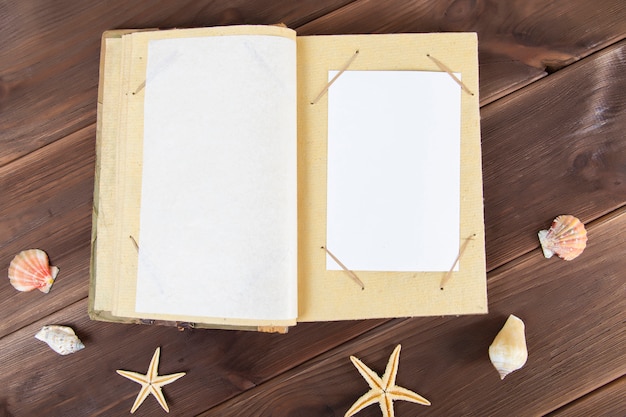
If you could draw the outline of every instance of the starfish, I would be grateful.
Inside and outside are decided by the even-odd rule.
[[[158,376],[158,366],[160,354],[160,347],[157,347],[153,356],[146,375],[134,372],[122,370],[115,370],[118,374],[142,385],[130,412],[134,413],[143,402],[147,398],[149,394],[153,395],[164,410],[169,413],[169,407],[168,407],[161,389],[162,386],[169,384],[184,376],[185,372],[167,375]]]
[[[400,400],[412,402],[428,406],[431,404],[428,400],[414,392],[402,387],[396,385],[395,382],[398,368],[401,345],[397,345],[389,359],[385,372],[381,378],[374,372],[357,358],[353,356],[349,357],[359,372],[367,382],[371,389],[357,400],[347,412],[344,417],[349,417],[360,411],[370,405],[378,402],[382,411],[383,417],[394,417],[393,400]]]

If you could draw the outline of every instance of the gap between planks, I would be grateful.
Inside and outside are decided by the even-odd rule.
[[[96,129],[96,122],[92,122],[80,127],[73,131],[53,141],[49,142],[38,148],[32,150],[11,160],[6,162],[0,166],[0,170],[10,169],[9,167],[13,164],[38,152],[54,145],[60,143],[60,142],[91,128]],[[94,142],[94,148],[95,146],[95,140]]]
[[[68,309],[77,304],[85,301],[89,297],[83,297],[76,300],[55,310],[51,311],[47,314],[29,323],[26,323],[22,326],[12,331],[5,334],[0,337],[0,341],[3,339],[21,331],[30,326],[38,322],[45,322],[47,318],[56,314],[64,310]],[[85,309],[85,315],[87,312]]]
[[[285,382],[298,377],[302,373],[307,373],[319,366],[322,366],[323,362],[327,360],[330,352],[337,352],[344,348],[358,338],[362,339],[362,343],[375,339],[384,338],[385,334],[394,332],[397,327],[412,319],[410,318],[397,318],[390,319],[379,325],[336,346],[309,359],[303,363],[294,365],[293,367],[280,373],[257,385],[251,389],[261,389],[261,387],[291,372],[295,373],[287,376],[284,380]],[[487,281],[491,284],[497,281],[499,276],[504,276],[503,272],[529,260],[532,257],[536,256],[536,251],[539,250],[539,246],[531,250],[522,254],[511,260],[490,270],[488,274]],[[626,216],[626,203],[618,208],[595,218],[586,224],[587,231],[590,232],[622,216]],[[245,390],[216,404],[199,414],[202,415],[220,407],[225,403],[232,402],[234,398],[246,396],[250,390]],[[609,384],[602,385],[576,399],[565,404],[560,408],[565,407],[576,402],[580,399]],[[440,317],[424,317],[425,321],[424,326],[428,326],[427,321],[436,320]],[[294,372],[295,368],[302,366],[306,364],[305,368],[301,372]],[[490,278],[489,275],[496,275]]]
[[[480,108],[493,104],[513,94],[522,90],[527,87],[547,78],[587,59],[591,59],[594,55],[598,54],[607,49],[626,39],[626,35],[622,35],[610,43],[603,44],[602,46],[595,49],[589,49],[590,53],[573,62],[543,76],[530,79],[523,83],[515,85],[508,91],[501,95],[500,94],[490,97],[486,97],[480,105]],[[59,138],[27,153],[0,165],[0,169],[7,167],[13,163],[51,145],[92,127],[96,125],[96,122],[92,122],[78,128],[62,137]],[[354,0],[331,12],[305,23],[299,26],[304,25],[337,12],[344,8],[349,7],[363,0]]]
[[[587,222],[588,229],[592,231],[593,229],[620,216],[626,215],[626,205],[622,205],[615,209]],[[371,337],[377,337],[391,330],[408,319],[390,319],[363,334],[354,337]],[[96,123],[90,123],[58,139],[6,163],[0,168],[7,169],[9,165],[40,150],[53,145],[81,132],[94,127]],[[539,244],[532,249],[522,254],[503,264],[489,270],[490,275],[498,271],[508,269],[522,262],[525,262],[539,248]],[[555,73],[591,57],[610,47],[624,38],[607,45],[580,59],[554,72]],[[566,404],[555,411],[565,408],[588,396],[594,392],[612,384],[619,380],[618,379],[599,387],[595,390],[591,391],[575,400]],[[532,81],[488,103],[493,103],[534,83],[535,82]],[[86,296],[70,304],[49,313],[49,316],[78,303],[83,302]],[[19,331],[32,323],[29,323],[3,336],[3,337]],[[326,353],[325,352],[308,359],[307,362],[313,362],[320,356]],[[346,340],[342,345],[336,346],[333,350],[337,349],[355,339]],[[264,382],[261,386],[272,379],[280,377],[281,373]],[[248,391],[243,391],[242,393],[235,395],[235,397],[243,394]],[[348,6],[354,2],[344,5],[340,9]],[[540,78],[540,80],[546,78],[552,73]],[[498,277],[489,279],[488,276],[488,281],[492,281]]]
[[[529,79],[524,82],[513,86],[502,94],[497,94],[490,97],[481,98],[480,108],[497,102],[533,84],[559,72],[586,59],[588,59],[605,50],[626,39],[626,34],[612,40],[608,43],[604,43],[594,49],[588,49],[589,53],[581,58],[554,71],[548,72],[542,76]],[[0,169],[6,167],[15,162],[68,137],[72,136],[77,133],[96,125],[96,122],[91,122],[76,129],[57,139],[27,153],[0,165]],[[353,0],[328,13],[301,24],[297,27],[301,27],[341,11],[341,10],[355,5],[364,0]]]
[[[502,272],[504,272],[521,264],[526,262],[535,255],[535,251],[541,251],[541,246],[537,237],[537,245],[530,250],[522,253],[510,260],[487,271],[488,275],[487,279],[489,283],[497,282],[500,276],[503,276]],[[588,233],[608,222],[612,221],[621,216],[626,216],[626,204],[624,204],[591,220],[586,223],[585,227]],[[490,278],[489,275],[496,275]],[[545,229],[549,228],[548,224]]]
[[[545,74],[540,77],[532,77],[510,87],[498,93],[488,96],[482,97],[481,107],[505,97],[527,86],[532,84],[536,81],[554,73],[559,72],[565,68],[617,43],[626,38],[626,33],[619,33],[612,38],[606,39],[600,42],[591,44],[591,47],[580,53],[578,59],[566,65],[558,67],[558,70],[551,69],[550,65],[545,65]],[[325,20],[332,20],[335,16],[339,16],[354,9],[358,11],[363,4],[366,9],[368,1],[364,0],[352,0],[340,4],[318,16],[312,15],[300,21],[296,21],[292,22],[293,27],[298,31],[307,29],[311,25],[315,26],[315,22],[320,22],[324,23]],[[0,167],[8,165],[24,156],[35,151],[33,150],[24,155],[17,156],[16,158],[1,163]],[[64,137],[71,135],[89,125],[78,126],[73,132],[65,133]],[[63,138],[58,138],[49,143],[55,142]],[[47,143],[41,147],[47,146]]]
[[[524,80],[517,84],[512,86],[508,89],[504,90],[499,93],[481,100],[480,106],[481,108],[495,103],[537,82],[548,78],[576,64],[588,59],[593,59],[594,56],[612,47],[626,39],[626,35],[622,35],[599,45],[594,48],[588,49],[586,54],[568,64],[564,65],[557,69],[550,69],[551,67],[547,64],[544,70],[544,74]]]
[[[65,136],[47,144],[15,159],[0,168],[0,171],[11,170],[10,165],[27,157],[33,157],[35,153],[53,146],[58,146],[64,141],[80,133],[96,127],[96,123],[90,123]],[[496,271],[505,270],[526,261],[539,247],[538,241],[536,246],[531,249],[502,264],[488,270],[489,275],[495,273]],[[606,221],[610,221],[614,217],[624,214],[626,205],[622,205],[615,209],[591,220],[587,222],[588,226],[592,228]],[[580,63],[587,59],[592,59],[594,55],[599,53],[621,41],[626,35],[615,42],[610,44],[565,67],[567,68]],[[348,7],[355,2],[351,2],[341,7],[339,10],[344,7]],[[499,278],[497,276],[490,279],[487,280],[491,282]],[[20,330],[23,326],[7,334],[7,335]],[[516,92],[524,89],[526,87],[520,87]],[[546,79],[549,77],[544,77],[541,79]],[[61,308],[54,312],[62,310]],[[556,71],[561,73],[562,70]],[[369,331],[377,329],[377,327]]]
[[[0,171],[10,170],[10,165],[24,158],[31,156],[37,152],[52,146],[58,146],[62,141],[67,140],[73,136],[82,132],[96,127],[96,123],[90,123],[73,132],[17,158],[0,167]],[[540,247],[537,240],[537,245],[531,249],[502,264],[495,267],[487,271],[490,275],[498,271],[504,271],[527,260]],[[592,229],[601,224],[618,216],[626,214],[626,205],[622,205],[587,222],[587,226]],[[626,36],[626,34],[616,41],[601,48],[596,50],[592,53],[562,68],[554,73],[555,74],[562,71],[587,59],[592,59],[593,56],[622,41]],[[526,87],[535,83],[533,82],[523,86],[512,92],[489,103],[492,104],[509,95],[521,91]],[[2,336],[3,337],[21,330],[24,326]],[[488,275],[488,281],[491,282],[498,279],[497,276],[490,279]],[[351,2],[339,8],[348,7],[356,2]],[[376,331],[380,326],[378,326],[368,331]],[[539,82],[544,79],[548,79],[548,75],[540,79]],[[64,307],[53,312],[61,311]],[[331,14],[337,11],[336,10],[329,13]]]
[[[545,414],[544,417],[553,417],[573,415],[583,415],[580,411],[586,411],[590,404],[593,409],[598,398],[603,398],[605,395],[614,400],[623,390],[626,383],[626,375],[623,375],[598,387],[565,404]],[[582,408],[582,410],[577,410],[578,408]],[[621,410],[613,410],[618,412]]]

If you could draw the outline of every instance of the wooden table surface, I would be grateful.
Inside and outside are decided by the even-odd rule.
[[[396,416],[626,416],[626,40],[626,3],[622,0],[503,1],[491,0],[428,0],[178,1],[74,1],[0,0],[0,266],[5,277],[0,284],[0,416],[127,416],[140,386],[115,374],[116,368],[144,372],[156,347],[161,346],[160,373],[188,372],[185,377],[163,388],[174,416],[341,416],[369,388],[348,359],[353,354],[381,374],[395,345],[402,344],[397,383],[430,399],[431,407],[397,401]],[[271,24],[282,22],[302,35],[323,34],[472,31],[479,35],[480,84],[489,310],[488,315],[299,324],[284,335],[212,330],[185,330],[157,326],[125,325],[89,321],[87,311],[100,35],[113,28],[161,28],[245,24]],[[15,253],[34,246],[46,250],[61,272],[50,294],[18,292],[9,284],[5,274]],[[543,258],[536,235],[559,214],[573,214],[585,222],[590,237],[586,251],[572,262]],[[511,312],[525,320],[529,355],[527,366],[501,381],[488,359],[487,348]],[[45,324],[72,325],[87,347],[74,355],[60,357],[32,337]],[[147,399],[134,415],[155,416],[166,414],[152,397]],[[361,417],[381,415],[375,404],[356,415]]]

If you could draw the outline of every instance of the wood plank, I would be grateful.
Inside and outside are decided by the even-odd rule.
[[[0,267],[5,278],[0,281],[0,302],[4,319],[0,321],[0,337],[80,299],[86,297],[88,291],[92,202],[95,156],[95,124],[86,128],[0,168],[0,186],[3,204],[0,214]],[[59,275],[49,294],[33,291],[23,294],[14,289],[6,278],[6,272],[13,257],[19,252],[31,248],[40,248],[47,252],[53,264],[60,268]]]
[[[624,209],[615,217],[591,226],[589,248],[582,258],[571,263],[540,258],[535,233],[564,209],[582,212],[586,222],[624,204],[624,147],[623,141],[624,111],[624,44],[584,59],[585,76],[561,71],[541,81],[547,93],[534,92],[531,98],[514,95],[501,100],[506,105],[484,109],[485,167],[485,195],[488,199],[487,242],[491,269],[526,251],[530,253],[490,274],[491,315],[478,317],[416,319],[373,322],[301,324],[286,336],[214,331],[176,332],[172,329],[115,325],[87,321],[85,296],[87,287],[93,167],[93,130],[97,50],[87,32],[102,21],[123,25],[135,22],[191,21],[196,3],[180,4],[154,3],[162,8],[114,2],[107,6],[58,3],[54,8],[28,2],[0,3],[0,21],[30,22],[0,45],[0,162],[7,144],[20,140],[13,150],[19,157],[59,138],[65,138],[0,168],[1,211],[0,218],[0,265],[5,271],[12,256],[32,243],[43,244],[62,271],[50,295],[17,293],[5,280],[0,286],[0,306],[4,319],[0,329],[1,386],[0,415],[35,415],[52,404],[50,415],[123,415],[129,411],[138,386],[112,373],[117,368],[144,371],[155,346],[163,346],[161,372],[190,371],[180,382],[164,388],[174,415],[197,414],[215,405],[206,415],[273,415],[341,415],[367,387],[346,358],[353,353],[381,373],[394,344],[402,341],[399,382],[433,400],[432,408],[398,402],[396,414],[477,415],[531,415],[570,408],[563,405],[594,389],[624,375],[626,340],[623,329],[624,261],[610,258],[623,252]],[[554,49],[537,47],[559,38],[560,23],[577,27],[562,31],[561,50],[594,51],[613,41],[594,37],[607,28],[621,27],[614,17],[623,18],[623,6],[612,1],[596,3],[585,20],[574,16],[572,10],[590,8],[578,0],[574,6],[547,4],[538,13],[562,11],[563,23],[547,16],[534,20],[538,2],[517,7],[513,12],[501,4],[457,2],[462,14],[487,9],[510,14],[493,20],[494,26],[506,20],[521,31],[507,36],[532,42],[512,45],[496,43],[490,58],[481,49],[481,74],[485,77],[485,61],[497,66],[488,82],[495,83],[528,71],[511,90],[545,74],[543,67],[528,66],[529,60],[554,55]],[[527,320],[531,358],[527,367],[501,382],[486,360],[486,347],[512,310]],[[90,349],[61,359],[32,337],[41,325],[55,322],[73,325]],[[244,5],[233,10],[208,2],[199,19],[217,19],[212,13],[223,8],[225,21],[254,21],[265,13],[262,6]],[[136,415],[153,415],[163,411],[149,398]],[[562,190],[544,178],[554,172],[569,188]],[[341,344],[379,325],[378,329],[347,345]],[[567,60],[566,56],[547,63],[551,71]],[[484,14],[474,23],[487,26],[492,15]],[[7,10],[25,3],[18,19]],[[621,412],[626,406],[621,398],[609,407]],[[382,18],[394,8],[380,7],[375,15]],[[381,415],[374,406],[358,415]],[[516,22],[508,18],[524,11],[530,13]],[[542,165],[545,158],[557,163],[557,169]],[[446,14],[434,18],[433,26],[450,17]],[[259,15],[241,16],[241,10],[258,11]],[[85,8],[101,11],[102,16],[92,16]],[[68,42],[54,32],[63,28]],[[534,159],[544,175],[534,173]],[[535,224],[526,224],[528,209]],[[516,159],[510,154],[509,145],[516,147]],[[576,45],[570,33],[579,30]],[[525,151],[524,144],[533,143],[532,151]],[[577,83],[556,80],[572,77]],[[65,137],[84,125],[84,130]],[[357,22],[366,16],[352,15]]]
[[[281,22],[295,28],[354,0],[306,0],[295,3],[285,0],[266,3],[239,0],[226,2],[198,1],[173,2],[165,0],[134,2],[119,0],[103,2],[77,2],[70,0],[47,3],[34,0],[1,2],[0,10],[0,72],[0,166],[86,126],[95,122],[99,60],[100,37],[103,31],[116,28],[173,27],[188,27],[236,24],[273,24]]]
[[[406,0],[394,2],[393,7],[381,7],[381,3],[373,0],[361,0],[321,17],[299,28],[299,34],[333,34],[472,31],[478,33],[480,70],[480,98],[483,105],[495,100],[579,59],[622,39],[626,36],[626,4],[621,0],[601,0],[593,3],[583,0],[548,2],[537,0],[522,2],[510,2],[459,0],[432,1],[426,0]]]
[[[145,367],[154,347],[159,343],[166,352],[197,352],[188,360],[199,363],[216,362],[217,369],[210,370],[210,374],[220,375],[216,381],[205,375],[193,380],[192,386],[180,400],[186,404],[184,414],[196,413],[230,397],[322,352],[329,346],[335,346],[381,324],[383,321],[324,323],[298,326],[285,337],[253,333],[200,331],[180,333],[173,328],[121,325],[93,322],[88,319],[86,298],[89,273],[89,244],[91,220],[91,198],[93,187],[95,126],[93,125],[0,168],[0,185],[8,204],[0,219],[0,260],[5,271],[14,254],[27,247],[36,246],[44,248],[61,271],[50,294],[16,292],[5,278],[0,285],[3,319],[0,325],[0,360],[4,365],[0,385],[7,388],[0,397],[0,401],[9,415],[33,415],[44,405],[49,415],[79,416],[94,415],[100,410],[103,415],[122,415],[128,412],[136,393],[133,386],[115,374],[101,386],[99,377],[120,368],[126,352],[135,352],[134,360],[125,367],[140,371]],[[60,358],[32,338],[41,325],[54,323],[72,325],[84,341],[94,348],[79,353],[88,357],[73,356]],[[206,389],[207,378],[209,386],[219,390],[205,402],[194,401],[196,393]],[[159,412],[159,405],[147,402],[143,416]],[[29,390],[42,393],[41,397],[33,398]],[[315,340],[306,337],[311,331],[317,336]],[[101,354],[106,362],[97,364]],[[149,345],[150,353],[141,349]],[[30,401],[22,401],[27,394]]]
[[[380,7],[378,3],[363,0],[342,9],[350,0],[305,1],[295,5],[291,2],[273,2],[271,6],[239,0],[235,2],[176,2],[156,1],[139,3],[121,1],[80,5],[67,1],[47,5],[31,1],[2,3],[0,17],[5,24],[0,26],[0,36],[7,40],[0,45],[0,130],[4,132],[1,138],[0,166],[95,121],[99,37],[104,30],[122,27],[178,27],[249,23],[270,24],[281,21],[305,34],[320,33],[345,33],[451,31],[467,30],[478,31],[480,36],[481,94],[483,105],[545,74],[545,67],[558,68],[625,36],[626,6],[618,0],[604,0],[602,8],[580,0],[552,6],[538,1],[521,9],[510,2],[511,11],[499,4],[475,5],[465,2],[407,2],[390,7]],[[545,27],[555,28],[548,33],[542,33]],[[325,16],[308,25],[305,23],[321,16]],[[556,25],[555,14],[562,17]],[[600,19],[607,24],[596,25]],[[574,38],[577,46],[570,46]]]
[[[621,128],[626,118],[626,98],[620,93],[626,86],[623,42],[568,69],[564,70],[519,93],[483,109],[483,148],[488,266],[492,268],[505,262],[518,253],[538,248],[536,231],[549,226],[551,219],[562,212],[572,213],[588,221],[623,204],[626,196],[626,143],[621,138]],[[0,234],[4,240],[0,260],[6,267],[16,252],[34,244],[50,247],[46,241],[9,244],[16,238],[15,233],[34,233],[40,225],[50,226],[49,236],[59,228],[61,218],[51,215],[64,212],[65,207],[81,211],[81,221],[77,223],[75,212],[69,211],[63,219],[74,228],[82,223],[84,236],[89,225],[87,208],[92,194],[92,166],[84,165],[88,161],[93,165],[93,150],[90,141],[93,133],[89,133],[82,143],[76,135],[67,144],[68,149],[53,147],[29,159],[40,163],[31,166],[31,162],[4,167],[2,176],[3,188],[13,190],[0,222],[4,226]],[[41,203],[53,198],[55,210],[47,213]],[[45,187],[39,187],[35,180],[49,176],[54,179]],[[48,173],[48,162],[55,167],[66,164],[56,175]],[[60,193],[50,186],[62,182],[66,188]],[[17,178],[29,181],[28,185],[20,183],[9,184]],[[531,200],[527,192],[537,188],[536,196]],[[551,119],[558,110],[559,123],[555,124]],[[560,172],[560,177],[547,181],[554,172]],[[532,154],[537,162],[531,165],[527,163]],[[79,189],[68,188],[78,181]],[[73,204],[74,199],[79,199],[83,205]],[[56,148],[55,158],[48,155]],[[51,216],[57,223],[46,221]],[[593,82],[600,79],[597,88]],[[19,204],[27,196],[29,200]]]
[[[536,231],[548,228],[555,217],[561,214],[571,214],[587,222],[626,204],[626,141],[622,138],[626,119],[626,41],[622,41],[522,90],[481,109],[487,264],[492,269],[523,253],[539,247]]]
[[[575,214],[588,221],[624,203],[626,180],[626,144],[619,135],[625,119],[623,90],[625,83],[623,67],[624,42],[542,81],[537,86],[486,107],[483,112],[483,132],[488,264],[491,269],[519,253],[538,248],[535,231],[548,226],[553,217],[566,211]],[[5,269],[16,253],[29,247],[40,246],[49,251],[54,263],[74,265],[63,258],[64,254],[87,250],[93,173],[93,126],[55,146],[47,147],[22,162],[5,166],[0,174],[2,189],[10,190],[0,221],[0,238],[4,241],[0,254],[0,263]],[[0,289],[5,297],[6,310],[19,315],[23,300],[36,300],[52,310],[37,310],[44,314],[59,307],[51,298],[61,302],[66,287],[71,294],[68,303],[86,295],[85,289],[75,283],[86,278],[63,271],[51,294],[19,294],[19,298],[6,281]],[[4,321],[0,326],[0,335],[15,330],[22,321]],[[556,168],[563,176],[554,182],[567,185],[560,188],[545,180]],[[561,122],[555,126],[550,117],[558,108]],[[594,74],[601,74],[599,88],[593,86]],[[529,145],[528,137],[540,137],[547,132],[544,138]],[[537,153],[535,165],[526,164],[533,152]],[[529,199],[527,190],[539,189],[533,200]],[[79,262],[75,271],[81,271],[86,262]],[[47,186],[41,187],[42,177],[47,179]]]
[[[206,330],[187,330],[180,332],[172,327],[116,324],[90,321],[87,316],[87,300],[82,300],[0,339],[0,362],[4,371],[0,374],[0,384],[3,388],[0,398],[10,416],[41,415],[41,410],[45,408],[45,415],[71,417],[96,416],[119,416],[128,414],[140,386],[117,375],[115,369],[124,369],[145,373],[156,346],[161,346],[160,374],[188,372],[184,378],[163,388],[173,415],[195,415],[235,395],[262,383],[268,379],[318,355],[330,347],[335,347],[382,323],[382,321],[368,321],[333,323],[299,324],[286,335],[249,332]],[[32,336],[45,324],[60,324],[72,326],[87,348],[68,356],[61,357]],[[134,414],[138,416],[151,416],[164,414],[154,398],[149,398]]]
[[[571,403],[547,415],[550,417],[569,417],[598,415],[609,416],[622,416],[626,414],[626,404],[619,399],[623,399],[626,392],[626,376],[619,379],[597,389]]]
[[[490,315],[458,318],[412,319],[391,322],[316,358],[201,415],[205,416],[240,416],[343,415],[353,402],[369,388],[347,358],[354,354],[376,371],[382,374],[388,357],[396,344],[402,344],[397,384],[419,392],[433,403],[430,408],[400,401],[396,405],[396,415],[425,415],[536,416],[552,410],[603,384],[626,374],[626,329],[623,325],[623,313],[626,308],[626,290],[622,272],[626,266],[626,259],[619,255],[626,244],[626,208],[590,226],[590,243],[583,260],[567,262],[557,259],[546,260],[538,253],[529,254],[519,261],[491,273],[489,281]],[[513,313],[525,320],[529,358],[525,367],[501,380],[488,359],[488,347],[508,316]],[[380,410],[374,405],[357,414],[363,417],[380,416]]]

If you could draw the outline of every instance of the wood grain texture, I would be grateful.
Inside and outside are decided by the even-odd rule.
[[[158,27],[162,28],[207,26],[237,24],[274,24],[282,22],[290,27],[296,27],[346,4],[352,0],[307,0],[296,3],[285,0],[271,2],[229,1],[194,1],[174,2],[163,0],[132,2],[119,0],[103,2],[79,2],[66,0],[50,3],[33,0],[0,2],[0,75],[0,166],[86,126],[95,122],[99,59],[100,37],[105,30],[120,28],[133,28]]]
[[[185,377],[163,389],[173,416],[195,415],[318,355],[330,347],[337,346],[379,325],[382,321],[303,324],[295,327],[286,335],[214,330],[186,330],[180,333],[175,327],[124,325],[90,321],[87,316],[87,301],[82,300],[0,339],[0,361],[2,365],[0,401],[12,416],[35,416],[44,408],[46,416],[82,417],[87,416],[127,416],[140,386],[117,375],[114,370],[122,369],[145,373],[155,348],[161,346],[160,374],[187,372]],[[33,336],[44,324],[61,324],[73,327],[87,348],[62,358]],[[162,410],[154,399],[150,398],[133,414],[139,416],[161,415]]]
[[[619,399],[623,398],[626,392],[626,375],[600,388],[553,412],[548,414],[549,417],[566,417],[589,416],[621,416],[626,415],[626,405]]]
[[[0,270],[5,278],[0,280],[0,416],[86,416],[128,415],[139,386],[115,374],[115,368],[144,372],[157,345],[162,347],[160,373],[189,372],[182,380],[163,388],[173,415],[340,417],[368,387],[347,358],[354,354],[381,374],[394,345],[402,343],[398,382],[433,401],[431,408],[399,401],[395,415],[523,416],[550,413],[555,416],[625,415],[626,351],[624,257],[626,221],[625,61],[626,3],[619,0],[584,1],[402,0],[389,4],[367,0],[250,2],[245,0],[217,1],[74,2],[67,0],[50,3],[10,0],[0,2],[0,182]],[[286,335],[196,330],[181,333],[172,328],[90,322],[86,312],[94,163],[96,94],[100,35],[105,29],[136,27],[177,27],[249,23],[271,24],[280,21],[299,30],[299,34],[416,32],[478,30],[482,104],[482,126],[490,311],[487,316],[299,324]],[[553,217],[567,212],[581,217],[589,226],[588,248],[578,260],[542,259],[535,232],[548,226]],[[10,260],[18,251],[41,246],[62,270],[50,294],[16,292],[5,277]],[[487,348],[511,312],[525,320],[530,354],[528,365],[501,381],[487,359]],[[70,357],[60,357],[32,337],[46,323],[72,325],[88,348]],[[135,415],[166,415],[150,397]],[[373,405],[357,416],[380,417],[380,410]]]
[[[399,401],[396,406],[397,415],[451,416],[536,416],[552,410],[576,398],[576,392],[588,392],[626,373],[626,329],[623,325],[623,313],[626,307],[626,289],[622,272],[626,266],[626,259],[616,254],[626,243],[626,237],[618,232],[626,227],[626,210],[590,227],[590,245],[580,260],[568,262],[557,259],[545,260],[540,253],[532,253],[513,265],[498,269],[489,275],[490,316],[428,319],[410,319],[390,322],[271,381],[206,412],[201,416],[334,416],[343,415],[353,402],[369,388],[347,358],[353,354],[382,375],[388,357],[396,343],[402,345],[397,383],[419,393],[432,402],[430,408]],[[501,380],[488,359],[488,347],[510,313],[525,320],[529,358],[525,367]],[[374,405],[359,413],[360,417],[380,416],[380,410]]]
[[[490,0],[448,0],[440,1],[418,0],[401,0],[384,7],[374,0],[360,0],[302,26],[298,31],[300,35],[319,34],[416,32],[450,32],[469,31],[479,33],[480,91],[481,104],[486,104],[546,75],[625,37],[626,33],[626,3],[620,0],[601,0],[593,3],[583,0],[546,2],[541,0],[523,2]]]
[[[536,231],[548,228],[555,217],[561,214],[571,214],[586,222],[626,204],[626,143],[623,132],[626,120],[626,42],[623,41],[499,101],[481,109],[487,262],[489,270],[522,253],[539,247]]]
[[[592,4],[583,0],[545,4],[538,0],[520,8],[516,3],[474,2],[464,0],[432,2],[426,0],[397,2],[393,7],[382,7],[376,2],[361,0],[347,6],[351,0],[289,2],[255,3],[242,0],[227,2],[168,2],[164,1],[132,2],[120,1],[77,4],[67,0],[48,4],[30,0],[4,2],[0,7],[0,37],[5,40],[0,46],[0,142],[0,166],[95,121],[99,39],[104,30],[119,28],[206,26],[228,24],[270,24],[282,22],[304,34],[457,31],[478,31],[480,40],[481,101],[485,104],[546,74],[545,68],[559,68],[626,35],[626,5],[618,0],[604,0]]]
[[[90,240],[95,154],[95,126],[93,125],[38,150],[0,169],[0,189],[2,193],[2,208],[0,212],[0,267],[3,277],[0,281],[0,310],[3,316],[12,320],[0,320],[0,337],[80,299],[86,297],[88,291],[89,275]],[[21,293],[14,289],[6,278],[6,272],[13,257],[19,252],[31,248],[40,248],[47,252],[53,264],[61,269],[50,293],[46,294],[36,291]]]

